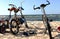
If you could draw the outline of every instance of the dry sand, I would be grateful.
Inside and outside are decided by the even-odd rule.
[[[37,27],[41,29],[36,29],[38,34],[31,36],[27,36],[29,37],[22,36],[20,35],[21,33],[16,36],[10,33],[0,34],[0,39],[49,39],[49,35],[48,34],[44,34],[43,32],[45,28],[45,27],[42,21],[27,21],[30,28],[31,27],[35,29]],[[52,36],[56,38],[54,39],[60,39],[60,32],[59,34],[56,30],[59,25],[60,27],[60,21],[52,21],[54,22],[50,22],[50,24],[53,30],[52,32]],[[25,27],[21,27],[20,30],[20,31],[25,30]],[[24,25],[25,24],[21,25],[24,26]],[[26,30],[28,30],[27,28]]]

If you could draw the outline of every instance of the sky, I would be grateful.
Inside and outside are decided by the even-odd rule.
[[[24,15],[29,14],[27,15],[32,14],[43,14],[41,11],[41,9],[37,10],[33,10],[33,5],[35,5],[37,7],[41,5],[42,4],[46,4],[47,3],[46,0],[1,0],[0,3],[0,15],[9,15],[10,11],[9,13],[8,8],[10,8],[9,4],[13,4],[17,6],[17,7],[21,6],[21,2],[22,3],[22,7],[25,9],[22,11]],[[48,0],[50,1],[50,5],[46,6],[45,8],[46,14],[60,14],[60,0]],[[12,15],[14,14],[13,10],[12,13],[11,11]],[[19,15],[21,13],[18,12],[17,14]]]

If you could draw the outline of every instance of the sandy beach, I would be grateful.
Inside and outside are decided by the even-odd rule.
[[[20,31],[25,30],[29,30],[25,28],[24,23],[22,26],[19,30],[20,30],[19,33],[21,34],[16,35],[18,36],[16,36],[10,33],[0,34],[0,39],[49,39],[48,31],[47,34],[43,34],[45,33],[43,32],[45,28],[44,23],[43,25],[43,21],[27,21],[29,27],[30,27],[37,30],[36,32],[38,33],[36,35],[28,36],[27,37],[19,35],[22,34],[20,32]],[[60,26],[60,21],[52,21],[51,23],[50,21],[50,26],[51,26],[53,30],[52,33],[52,37],[56,38],[54,39],[59,39],[60,37],[60,33],[56,30],[58,29],[56,28]],[[36,29],[36,27],[37,27],[37,28]]]

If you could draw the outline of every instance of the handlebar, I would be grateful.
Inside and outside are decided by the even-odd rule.
[[[13,4],[9,4],[9,6],[11,6],[17,8],[17,6]]]
[[[33,9],[35,9],[33,10],[40,9],[40,7],[36,7],[36,9],[34,4]]]
[[[47,0],[48,3],[46,4],[42,4],[41,3],[40,7],[38,7],[35,8],[35,4],[33,7],[34,10],[39,9],[40,9],[41,6],[42,7],[45,7],[51,3]]]
[[[49,5],[51,3],[47,0],[48,4],[45,5]]]

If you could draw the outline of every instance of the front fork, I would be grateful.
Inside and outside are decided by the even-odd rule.
[[[45,27],[48,31],[50,39],[54,39],[52,37],[51,31],[51,27],[49,23],[48,19],[45,13],[44,7],[41,7],[43,14],[44,12],[43,17],[43,22],[45,26]],[[46,33],[46,30],[45,31]]]

